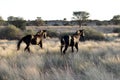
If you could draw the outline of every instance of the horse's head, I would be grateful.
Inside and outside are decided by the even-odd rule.
[[[43,30],[43,37],[46,38],[47,36],[47,30]]]
[[[76,30],[76,35],[79,35],[80,36],[80,40],[83,41],[85,40],[85,36],[84,31],[85,30],[81,29],[77,31]]]
[[[80,39],[81,41],[85,41],[85,36],[84,29],[80,29],[82,30],[79,30],[80,34]]]
[[[77,35],[81,35],[80,36],[84,35],[84,30],[82,29],[77,31],[76,32],[75,34]]]
[[[85,36],[83,28],[82,30],[79,30],[80,34],[80,36]]]

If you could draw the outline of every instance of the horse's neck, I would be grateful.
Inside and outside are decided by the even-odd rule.
[[[42,39],[44,34],[43,32],[42,35],[41,33],[39,37]]]
[[[39,43],[42,39],[43,38],[39,35],[33,35],[32,39],[36,41],[36,44],[40,44]]]
[[[37,35],[33,35],[38,38],[42,38],[43,37],[43,33],[42,33],[38,35],[36,34]]]
[[[74,34],[73,37],[77,39],[81,38],[80,37],[80,35],[78,34]]]

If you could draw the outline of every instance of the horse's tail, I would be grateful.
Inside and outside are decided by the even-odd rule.
[[[18,51],[20,49],[20,45],[23,40],[23,37],[22,39],[18,41],[17,48]]]

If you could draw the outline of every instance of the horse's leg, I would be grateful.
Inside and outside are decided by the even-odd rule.
[[[74,52],[74,46],[73,45],[71,46],[72,52]]]
[[[77,44],[76,42],[75,47],[77,50],[78,53],[78,42]]]
[[[28,52],[30,52],[30,48],[28,46],[27,50],[28,48]]]
[[[29,45],[31,44],[27,44],[26,49],[25,47],[24,51],[27,50],[28,50],[29,53],[30,51]]]
[[[66,51],[68,47],[68,45],[65,45],[65,48],[63,52],[65,54]]]
[[[25,46],[24,51],[26,51],[27,47],[27,43],[24,41],[26,45],[26,48]]]
[[[24,49],[25,52],[27,48],[27,45]]]
[[[74,51],[74,43],[75,45],[74,39],[71,39],[71,43],[70,44],[72,51],[73,53]]]
[[[60,50],[62,54],[62,52],[63,46],[62,44]]]
[[[39,44],[42,49],[43,47],[43,45],[41,40]]]

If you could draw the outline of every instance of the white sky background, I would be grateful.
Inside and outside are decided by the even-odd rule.
[[[73,11],[85,11],[89,13],[90,13],[90,15],[89,19],[108,20],[109,20],[115,15],[120,15],[120,0],[0,0],[0,16],[1,16],[6,20],[8,16],[21,17],[22,17],[27,20],[33,20],[37,18],[35,17],[42,17],[43,20],[63,20],[63,18],[67,18],[67,20],[71,20],[73,16]]]

